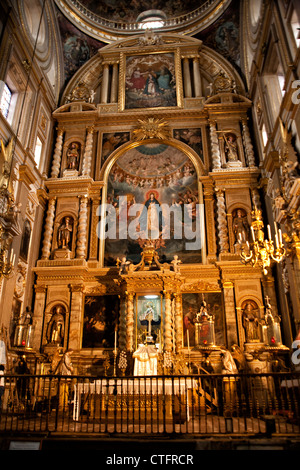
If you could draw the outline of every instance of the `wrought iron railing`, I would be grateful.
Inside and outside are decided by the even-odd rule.
[[[146,377],[99,377],[34,375],[5,375],[5,391],[2,401],[0,417],[0,432],[53,433],[69,433],[160,434],[218,435],[222,434],[266,436],[275,435],[300,435],[299,396],[300,374],[292,373],[270,374],[164,376]]]

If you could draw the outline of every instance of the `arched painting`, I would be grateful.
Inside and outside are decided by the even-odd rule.
[[[202,206],[199,202],[197,171],[188,156],[179,149],[163,143],[148,143],[129,150],[116,161],[109,174],[107,189],[106,233],[104,262],[106,266],[115,265],[117,259],[126,256],[128,260],[135,264],[140,262],[143,244],[145,239],[155,239],[156,247],[161,262],[170,262],[176,254],[183,263],[198,263],[202,261],[201,250],[203,242],[203,222]]]

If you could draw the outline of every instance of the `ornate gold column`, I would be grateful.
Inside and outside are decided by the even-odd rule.
[[[202,91],[201,80],[199,63],[199,59],[198,57],[194,57],[193,60],[193,75],[194,79],[195,97],[197,98],[202,96]]]
[[[53,159],[51,174],[51,178],[55,178],[59,176],[61,161],[62,150],[63,144],[63,139],[64,129],[63,128],[59,129],[58,129],[56,142]]]
[[[89,251],[89,260],[97,260],[98,256],[98,237],[97,228],[99,220],[97,216],[97,212],[100,202],[100,197],[95,197],[92,199],[91,218],[90,238]]]
[[[101,103],[106,104],[108,101],[108,95],[109,77],[109,64],[107,63],[105,63],[103,67],[103,75],[101,87]]]
[[[172,351],[172,319],[171,298],[171,293],[167,291],[164,291],[165,304],[165,308],[164,329],[164,350],[167,351]]]
[[[209,233],[209,237],[206,238],[207,248],[207,255],[208,259],[215,259],[216,257],[217,246],[216,245],[215,217],[215,209],[214,190],[212,181],[206,181],[202,180],[205,209],[205,215],[206,221],[207,233]]]
[[[217,200],[217,215],[218,225],[219,241],[220,253],[228,253],[229,248],[228,237],[228,233],[226,213],[225,199],[224,195],[224,191],[219,188],[216,188]]]
[[[82,175],[85,176],[90,176],[91,172],[92,155],[93,139],[94,126],[90,126],[92,127],[87,128],[87,135],[85,149],[83,159],[83,164]]]
[[[176,293],[175,296],[175,337],[176,353],[180,352],[182,348],[183,329],[182,322],[182,297],[180,293]]]
[[[255,167],[255,158],[249,130],[246,118],[242,120],[243,136],[245,151],[247,158],[247,160],[249,167]]]
[[[220,152],[219,141],[216,129],[216,122],[212,120],[209,120],[210,128],[211,148],[213,171],[217,171],[217,170],[221,169],[221,159]]]
[[[134,339],[134,298],[135,294],[133,293],[128,293],[127,296],[127,302],[126,323],[126,347],[127,351],[133,351],[134,347],[133,341]]]
[[[57,198],[54,197],[50,198],[48,204],[48,208],[45,225],[42,252],[42,259],[49,259],[51,250],[51,244],[53,232],[53,225],[55,213],[55,205],[56,199]]]
[[[88,199],[87,196],[81,196],[80,203],[79,218],[78,229],[77,242],[76,257],[79,258],[85,258],[86,254],[87,240],[87,203]]]
[[[185,57],[183,60],[184,82],[184,86],[185,98],[189,98],[192,97],[192,93],[191,80],[189,64],[189,59]]]
[[[119,329],[118,342],[118,346],[120,350],[124,350],[126,349],[127,341],[126,329],[127,317],[127,302],[128,302],[126,294],[123,294],[120,299],[120,312]]]
[[[117,102],[118,88],[118,63],[113,63],[112,79],[111,86],[111,90],[110,101],[111,103],[115,103]]]

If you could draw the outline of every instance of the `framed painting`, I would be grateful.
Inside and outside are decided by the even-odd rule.
[[[124,109],[128,110],[144,108],[155,108],[174,107],[178,105],[178,91],[176,74],[175,57],[174,52],[164,53],[138,54],[125,57],[125,74],[124,78],[125,82],[123,101],[121,105],[122,110]]]
[[[183,142],[194,150],[200,157],[202,161],[204,161],[203,152],[203,148],[201,128],[186,128],[182,129],[174,129],[173,132],[173,137],[178,140],[182,142]]]
[[[83,327],[82,348],[114,348],[114,331],[118,324],[119,308],[119,297],[116,295],[105,295],[101,296],[85,296]]]
[[[107,158],[119,147],[126,142],[130,141],[130,132],[112,132],[108,133],[103,133],[102,140],[102,150],[101,154],[102,156],[101,160],[102,164],[103,165]]]
[[[188,346],[187,336],[189,336],[189,344],[192,349],[195,345],[195,321],[197,313],[200,311],[201,303],[204,297],[209,315],[214,316],[215,336],[215,341],[217,346],[225,346],[224,323],[224,317],[222,296],[222,292],[210,292],[208,293],[186,293],[182,294],[183,325],[183,346],[186,347]],[[190,334],[186,334],[188,330]]]

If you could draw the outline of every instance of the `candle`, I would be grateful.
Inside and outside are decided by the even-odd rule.
[[[271,232],[270,225],[267,226],[268,232],[269,241],[271,241]]]
[[[116,354],[117,351],[117,330],[115,330],[115,339],[114,348]]]
[[[282,232],[280,228],[279,230],[279,238],[280,246],[282,246]]]
[[[255,236],[253,226],[251,226],[251,231],[253,242],[255,242]]]

